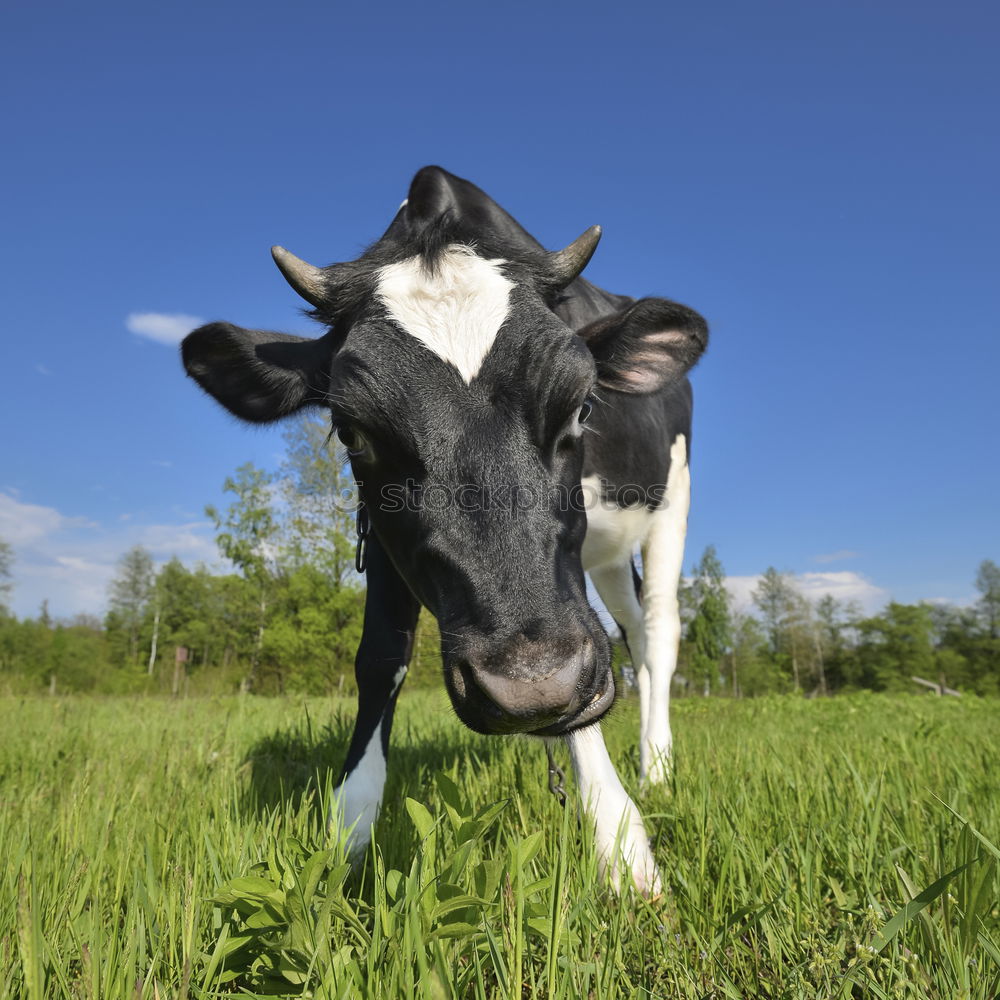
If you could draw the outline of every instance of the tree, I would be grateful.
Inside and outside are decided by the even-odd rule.
[[[279,552],[279,525],[274,512],[271,488],[273,476],[247,462],[238,468],[234,477],[226,478],[224,490],[236,498],[223,515],[212,505],[206,507],[206,515],[212,519],[218,533],[216,539],[220,552],[238,568],[254,593],[256,631],[249,671],[242,684],[245,690],[253,689],[264,639],[270,599],[276,575]]]
[[[791,594],[791,586],[785,574],[781,574],[773,567],[768,567],[751,596],[760,613],[773,653],[777,655],[782,644],[782,631]]]
[[[770,652],[775,665],[783,669],[790,665],[795,690],[800,690],[799,651],[790,626],[794,615],[799,610],[797,593],[788,574],[780,573],[773,567],[768,567],[751,597],[760,612],[770,644]]]
[[[331,439],[329,425],[308,414],[289,425],[284,435],[287,450],[281,469],[282,493],[287,512],[286,525],[287,543],[291,559],[297,563],[307,562],[325,571],[337,584],[355,580],[355,520],[358,500],[352,477],[344,469],[343,461]]]
[[[826,594],[815,604],[815,636],[821,674],[821,687],[824,693],[828,690],[835,690],[844,685],[844,663],[848,653],[846,634],[848,627],[849,608],[838,601],[831,594]]]
[[[991,560],[986,559],[980,564],[975,582],[981,596],[976,606],[978,613],[989,638],[995,640],[1000,638],[1000,567]]]
[[[283,504],[282,563],[276,598],[276,613],[262,651],[269,674],[280,690],[289,688],[325,691],[342,688],[360,637],[365,595],[355,568],[355,525],[357,495],[353,480],[332,440],[328,423],[308,415],[292,423],[285,432],[286,454],[279,472]]]
[[[220,629],[218,619],[210,613],[208,608],[199,605],[197,589],[192,583],[197,574],[189,570],[174,556],[160,568],[156,582],[156,600],[160,616],[159,629],[164,648],[172,655],[174,646],[188,647],[192,663],[198,653],[203,653],[202,647],[208,635]],[[155,666],[155,658],[151,656],[151,660]]]
[[[768,643],[762,631],[760,623],[751,616],[737,612],[732,615],[731,627],[732,643],[730,655],[734,693],[740,696],[755,696],[783,690],[784,680],[773,658],[769,653]]]
[[[355,652],[360,641],[365,593],[359,587],[338,585],[332,582],[322,566],[302,564],[287,569],[278,580],[274,600],[274,613],[263,645],[262,669],[266,667],[269,679],[280,692],[292,690],[328,693],[342,688],[345,679],[351,672]]]
[[[110,585],[108,626],[110,631],[120,627],[125,636],[127,644],[126,659],[130,665],[137,665],[139,657],[139,635],[145,612],[152,593],[154,574],[152,556],[139,544],[127,551],[118,563],[118,572]]]
[[[708,695],[720,681],[722,661],[731,642],[731,627],[728,595],[725,585],[725,573],[714,547],[710,545],[705,550],[698,564],[694,567],[688,589],[688,597],[694,612],[687,626],[688,668],[692,681],[700,683],[704,694]]]
[[[793,587],[792,594],[789,603],[786,627],[794,674],[797,684],[805,674],[813,677],[816,684],[814,693],[827,694],[828,690],[826,677],[821,624],[810,601]]]
[[[12,568],[14,560],[13,548],[6,541],[0,540],[0,615],[9,614],[7,603],[13,590],[12,579]]]
[[[972,607],[962,608],[938,602],[927,605],[932,624],[935,655],[937,660],[935,678],[944,677],[951,686],[973,691],[983,695],[1000,693],[1000,638],[993,637],[991,625],[990,592],[991,563],[981,566],[977,583],[985,598]]]
[[[928,605],[905,605],[892,602],[879,615],[858,622],[860,638],[852,681],[859,686],[877,690],[908,690],[912,688],[910,677],[915,675],[930,679],[935,677],[936,659],[933,644],[933,622]]]

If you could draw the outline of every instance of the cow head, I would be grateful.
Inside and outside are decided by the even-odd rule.
[[[446,684],[457,713],[468,726],[482,732],[561,733],[588,723],[606,712],[614,697],[608,640],[586,596],[580,552],[587,522],[580,487],[585,427],[599,382],[615,392],[649,392],[682,375],[704,347],[705,325],[694,312],[663,300],[645,300],[576,332],[553,309],[571,290],[601,236],[596,226],[559,253],[548,253],[477,187],[438,168],[423,169],[385,235],[356,261],[317,269],[277,246],[272,253],[281,272],[329,330],[317,341],[214,323],[192,332],[181,345],[185,370],[236,416],[252,422],[271,422],[310,406],[326,408],[345,447],[378,540],[407,584],[440,625]]]

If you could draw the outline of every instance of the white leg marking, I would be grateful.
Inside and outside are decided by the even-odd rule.
[[[638,809],[626,792],[610,759],[599,725],[573,732],[566,738],[584,807],[595,824],[596,847],[602,870],[616,888],[621,889],[623,877],[630,878],[640,892],[651,897],[662,892],[662,883]]]
[[[365,851],[371,839],[372,828],[380,809],[386,776],[386,759],[383,752],[381,736],[383,717],[380,717],[360,760],[344,781],[336,790],[327,825],[331,833],[345,836],[348,853],[354,857]],[[394,677],[390,703],[400,688],[407,673],[407,666],[400,666]]]
[[[642,714],[645,721],[640,737],[640,765],[643,780],[655,784],[662,783],[668,777],[671,765],[672,737],[669,721],[670,686],[677,662],[681,628],[677,592],[682,567],[690,499],[690,473],[687,461],[685,436],[680,434],[671,446],[671,462],[664,504],[654,513],[648,537],[642,547],[643,569],[642,603],[645,629],[645,667],[648,672],[647,698],[649,707]]]
[[[587,531],[582,551],[583,565],[611,614],[626,630],[640,697],[640,749],[644,744],[644,736],[647,730],[650,699],[650,678],[645,663],[646,628],[642,609],[635,594],[631,571],[633,553],[646,540],[656,515],[646,507],[621,508],[603,502],[599,477],[586,477],[581,481],[587,505]],[[641,773],[645,776],[645,761]]]
[[[348,853],[353,856],[363,853],[371,840],[371,830],[379,812],[386,775],[386,761],[381,744],[381,721],[366,746],[361,760],[336,791],[330,818],[331,831],[338,831],[345,835]]]
[[[455,365],[467,383],[475,377],[508,314],[510,290],[515,286],[501,271],[502,260],[486,260],[468,246],[454,245],[443,252],[433,272],[429,272],[420,258],[416,257],[384,267],[378,273],[377,297],[384,303],[391,317],[405,332],[414,337],[445,361]]]

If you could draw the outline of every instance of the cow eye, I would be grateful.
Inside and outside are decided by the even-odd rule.
[[[354,428],[347,424],[342,424],[337,427],[336,433],[338,438],[347,450],[349,455],[357,455],[364,451],[365,444],[363,436]]]
[[[584,432],[583,426],[592,414],[593,402],[591,398],[587,397],[569,419],[560,432],[558,448],[575,448],[580,440]]]

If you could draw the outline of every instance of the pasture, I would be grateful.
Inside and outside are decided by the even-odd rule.
[[[674,707],[678,767],[672,787],[639,797],[669,891],[659,901],[617,897],[602,886],[572,798],[564,810],[547,789],[544,750],[534,740],[481,738],[459,727],[441,693],[415,691],[400,698],[385,806],[364,868],[351,870],[323,840],[323,803],[349,737],[353,704],[319,699],[5,699],[0,702],[0,797],[0,995],[10,997],[150,998],[304,994],[317,997],[776,998],[992,998],[1000,988],[1000,923],[995,845],[1000,841],[1000,706],[990,700],[860,695],[833,699],[685,700]],[[636,788],[636,704],[625,700],[605,726],[609,745],[627,786]]]

